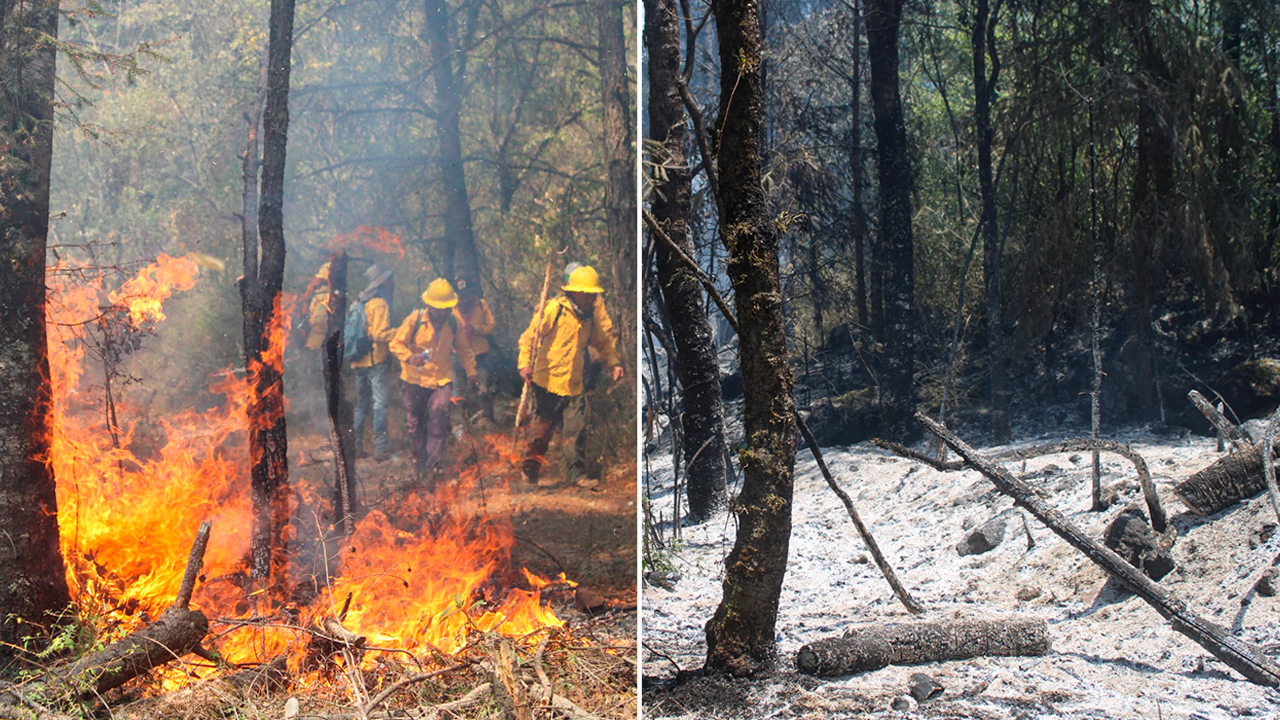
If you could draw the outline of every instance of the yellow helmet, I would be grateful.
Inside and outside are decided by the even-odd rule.
[[[562,286],[562,290],[568,292],[603,293],[604,289],[600,286],[598,272],[590,266],[583,265],[571,271],[567,279],[566,284]]]
[[[431,282],[421,296],[424,303],[430,307],[440,309],[446,309],[454,307],[458,301],[456,293],[448,281],[443,278],[437,278]]]
[[[331,262],[327,261],[320,266],[315,274],[315,277],[328,282]]]

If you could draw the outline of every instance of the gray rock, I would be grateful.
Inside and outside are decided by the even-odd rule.
[[[890,708],[896,711],[903,712],[911,710],[914,704],[911,698],[904,696],[898,696],[891,701]]]
[[[1266,570],[1255,585],[1258,595],[1266,597],[1274,597],[1277,593],[1277,589],[1280,588],[1280,568],[1272,567]]]
[[[909,691],[911,695],[918,703],[936,697],[941,694],[944,690],[943,686],[927,674],[921,673],[914,673],[910,675],[909,684]]]
[[[1002,517],[998,517],[980,526],[972,531],[956,545],[957,552],[961,556],[980,554],[988,552],[1001,544],[1005,538],[1006,530],[1006,520]]]

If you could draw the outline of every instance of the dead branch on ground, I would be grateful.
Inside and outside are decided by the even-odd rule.
[[[1007,495],[1074,547],[1113,576],[1123,585],[1150,605],[1179,632],[1185,635],[1252,682],[1269,687],[1280,687],[1280,668],[1253,646],[1226,633],[1223,629],[1196,614],[1182,601],[1144,575],[1107,547],[1088,536],[1063,515],[1040,499],[1029,485],[1009,472],[977,454],[972,448],[948,430],[918,412],[915,417],[930,432],[940,437],[968,463],[993,482],[1000,491]]]

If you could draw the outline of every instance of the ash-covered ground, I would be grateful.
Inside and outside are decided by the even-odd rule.
[[[797,455],[790,558],[777,625],[780,671],[768,678],[752,680],[699,679],[676,688],[660,682],[645,689],[645,717],[712,717],[1149,718],[1156,720],[1280,717],[1280,692],[1250,683],[1175,629],[1145,602],[1118,589],[1103,570],[1012,503],[976,471],[939,472],[864,443],[823,449],[826,461],[910,593],[927,608],[926,620],[1016,613],[1045,619],[1053,645],[1046,656],[992,657],[884,669],[835,679],[810,678],[795,671],[795,653],[807,642],[840,635],[857,624],[911,621],[869,555],[839,499],[826,485],[807,449]],[[1105,438],[1127,443],[1145,459],[1179,538],[1172,549],[1176,568],[1159,583],[1201,614],[1276,658],[1280,653],[1280,597],[1261,596],[1253,586],[1280,551],[1277,518],[1264,494],[1203,519],[1193,515],[1173,496],[1172,486],[1220,458],[1215,439],[1175,429],[1135,427],[1104,433]],[[720,600],[723,559],[734,542],[735,521],[726,513],[702,525],[683,528],[676,542],[669,523],[661,530],[670,549],[663,555],[682,576],[671,589],[645,584],[642,601],[643,667],[647,677],[668,678],[701,665],[705,652],[703,627]],[[1103,453],[1103,484],[1117,491],[1118,499],[1105,513],[1090,512],[1090,457],[1088,452],[1048,456],[1008,465],[1080,527],[1100,539],[1108,523],[1129,504],[1144,505],[1133,465],[1116,455]],[[671,518],[672,469],[666,446],[648,453],[647,486],[653,509]],[[1000,516],[1006,521],[1004,542],[986,553],[961,557],[955,547],[968,530]],[[946,688],[940,696],[894,711],[892,701],[907,695],[910,674],[924,671]],[[1078,425],[1032,435],[1025,427],[1012,447],[1081,436]],[[1008,448],[980,448],[988,455]]]

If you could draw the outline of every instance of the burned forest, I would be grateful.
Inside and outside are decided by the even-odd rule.
[[[5,308],[0,349],[0,717],[634,718],[637,712],[635,235],[633,217],[636,100],[634,3],[221,1],[0,2],[0,224]]]
[[[903,2],[899,0],[713,0],[703,3],[646,0],[643,6],[645,111],[642,196],[641,531],[644,714],[651,717],[1224,718],[1280,715],[1280,660],[1275,433],[1280,424],[1280,104],[1280,10],[1267,2]]]

